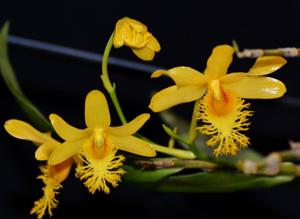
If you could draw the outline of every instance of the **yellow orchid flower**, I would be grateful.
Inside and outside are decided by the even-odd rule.
[[[252,112],[248,110],[249,104],[245,104],[242,98],[257,99],[269,99],[281,97],[286,91],[285,85],[280,80],[264,76],[275,71],[284,65],[287,61],[283,58],[278,56],[266,56],[257,58],[256,62],[247,73],[241,72],[226,74],[228,68],[232,61],[232,57],[234,50],[230,45],[221,45],[214,48],[212,53],[207,62],[207,66],[203,74],[189,67],[176,67],[169,70],[158,70],[152,74],[152,79],[162,75],[166,75],[172,78],[176,85],[167,88],[155,94],[152,98],[149,106],[154,112],[158,112],[179,104],[198,100],[198,107],[197,118],[206,124],[197,128],[201,133],[213,136],[207,141],[208,146],[215,147],[214,153],[217,157],[220,154],[228,154],[235,155],[239,149],[249,145],[249,138],[239,132],[248,130],[250,124],[248,117],[252,115]]]
[[[161,50],[160,45],[156,38],[152,34],[148,32],[147,27],[139,21],[126,17],[119,20],[116,24],[114,36],[113,40],[113,44],[115,48],[119,48],[124,45],[130,47],[137,56],[143,60],[148,61],[153,60],[155,53]]]
[[[66,179],[69,174],[73,161],[71,158],[66,160],[55,165],[45,165],[40,167],[42,174],[39,176],[37,178],[42,180],[45,185],[42,190],[43,190],[43,197],[38,200],[34,202],[34,206],[31,211],[31,214],[36,214],[37,218],[40,219],[44,216],[47,211],[50,216],[54,215],[51,210],[57,207],[58,201],[55,197],[56,194],[58,194],[58,190],[62,187],[61,183]],[[56,148],[60,147],[62,145],[47,134],[42,133],[37,130],[27,123],[16,119],[12,119],[5,122],[4,127],[9,134],[16,138],[24,140],[28,140],[33,142],[39,146],[36,151],[35,156],[37,160],[47,160],[51,152]]]
[[[147,143],[138,138],[131,136],[150,118],[149,114],[143,114],[137,117],[133,120],[125,125],[117,127],[110,127],[111,120],[108,105],[105,96],[99,90],[93,90],[87,95],[85,103],[85,120],[87,127],[86,129],[78,129],[67,124],[62,118],[55,114],[51,114],[50,119],[53,126],[58,135],[65,140],[61,147],[57,147],[51,154],[48,160],[49,165],[54,165],[60,163],[76,154],[78,154],[82,162],[77,167],[76,171],[78,176],[85,184],[92,194],[97,190],[107,193],[111,192],[107,184],[109,183],[114,187],[118,186],[121,176],[126,172],[121,168],[124,157],[120,155],[116,155],[117,149],[144,156],[151,157],[156,155],[155,150]]]

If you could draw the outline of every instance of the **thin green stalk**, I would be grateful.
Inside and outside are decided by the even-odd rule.
[[[112,84],[109,78],[108,69],[108,60],[112,45],[113,40],[114,32],[113,32],[108,41],[103,55],[102,66],[102,73],[101,77],[103,84],[105,88],[108,92],[110,96],[114,106],[120,119],[122,123],[122,124],[126,124],[127,122],[121,107],[117,97],[115,84]]]
[[[158,152],[162,153],[182,159],[189,159],[187,160],[195,159],[196,157],[194,153],[192,151],[179,149],[171,148],[167,147],[152,143],[150,143],[154,150],[156,150]]]
[[[127,123],[127,121],[122,110],[117,97],[116,91],[114,90],[111,94],[110,92],[110,96],[112,100],[114,106],[121,121],[123,125]]]
[[[172,148],[165,146],[164,146],[157,144],[151,140],[142,135],[137,133],[138,134],[134,135],[150,143],[154,150],[155,150],[158,152],[168,155],[178,158],[182,159],[186,159],[191,160],[196,158],[196,156],[192,151],[180,149]]]
[[[194,143],[198,135],[197,130],[196,132],[197,122],[197,100],[194,105],[194,107],[192,117],[190,124],[189,132],[188,137],[188,142],[190,145]]]
[[[189,143],[186,139],[179,135],[178,135],[174,132],[169,127],[164,124],[162,126],[165,132],[172,138],[188,146],[189,144]]]

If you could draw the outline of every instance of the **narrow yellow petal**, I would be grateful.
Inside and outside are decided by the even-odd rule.
[[[109,127],[111,121],[110,114],[107,102],[105,97],[103,93],[97,90],[92,90],[94,91],[89,92],[86,98],[85,105],[85,120],[87,127],[91,128],[102,127]]]
[[[152,35],[151,36],[149,39],[149,42],[147,43],[147,47],[153,50],[153,51],[158,52],[160,51],[161,47],[157,39]]]
[[[283,57],[277,56],[263,56],[257,58],[255,63],[249,71],[248,74],[253,75],[266,75],[271,73],[277,70],[287,63],[285,62],[287,62]]]
[[[60,145],[61,146],[54,149],[54,150],[50,155],[48,160],[48,164],[51,165],[55,165],[60,163],[64,161],[69,158],[78,153],[80,153],[81,148],[87,143],[91,143],[90,140],[86,139],[80,139],[82,140],[72,141],[67,141]]]
[[[67,123],[59,116],[55,114],[51,114],[49,117],[50,120],[56,132],[59,136],[65,140],[73,141],[74,140],[86,137],[90,134],[90,131],[87,129],[81,130],[83,129],[78,129],[72,126]]]
[[[160,69],[158,70],[157,70],[151,74],[151,78],[157,78],[163,75],[168,75],[167,72],[169,71]]]
[[[210,80],[216,79],[226,74],[227,70],[230,65],[232,61],[232,56],[234,52],[234,50],[231,46],[227,45],[219,45],[221,46],[216,46],[213,50],[207,62],[207,66],[204,73]]]
[[[236,81],[227,83],[222,83],[223,86],[229,90],[233,91],[236,95],[242,98],[257,99],[271,99],[281,97],[286,92],[286,88],[284,84],[280,81],[276,79],[268,77],[267,77],[248,76]]]
[[[62,145],[58,142],[54,141],[50,141],[50,142],[45,143],[39,146],[37,150],[35,152],[35,158],[40,161],[48,160],[49,156],[55,148],[57,148],[61,146]]]
[[[122,137],[112,136],[113,135],[109,136],[109,137],[113,144],[117,146],[119,150],[121,150],[136,154],[143,156],[150,157],[156,156],[156,153],[152,146],[146,142],[138,138],[133,136]]]
[[[201,86],[188,86],[180,88],[176,86],[172,86],[162,90],[154,95],[151,100],[149,107],[152,111],[157,112],[162,111],[169,108],[179,104],[195,101],[196,100],[203,96],[206,90],[205,86],[199,87]]]
[[[145,61],[149,61],[153,60],[153,59],[155,55],[155,54],[154,50],[151,49],[146,46],[138,49],[134,48],[132,48],[132,50],[136,56],[137,56],[141,59]]]
[[[20,120],[12,119],[5,122],[4,127],[7,132],[14,137],[20,139],[27,140],[39,143],[44,143],[50,141],[52,141],[52,138],[46,134],[44,134],[37,130],[29,124]]]
[[[206,81],[202,73],[194,69],[189,67],[181,66],[182,67],[177,67],[167,70],[168,71],[163,70],[159,70],[152,73],[151,78],[156,78],[161,76],[162,75],[166,75],[172,78],[172,79],[178,87],[186,86],[190,85],[195,86],[203,85]]]
[[[219,79],[221,83],[226,83],[233,82],[239,80],[240,80],[244,77],[247,77],[248,74],[244,72],[235,72],[233,73],[227,74],[222,77]]]
[[[110,127],[107,129],[107,133],[118,136],[128,136],[132,135],[138,131],[150,117],[150,114],[146,113],[145,113],[138,116],[134,119],[128,123],[124,125],[116,127]]]

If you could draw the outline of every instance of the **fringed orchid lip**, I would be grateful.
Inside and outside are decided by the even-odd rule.
[[[225,155],[234,155],[242,148],[247,147],[250,143],[249,138],[240,132],[245,131],[249,129],[250,124],[249,117],[254,113],[248,109],[250,104],[245,104],[243,100],[230,91],[222,89],[221,99],[216,99],[211,89],[209,89],[207,94],[200,100],[198,102],[198,108],[197,119],[203,123],[203,125],[197,128],[203,134],[211,136],[211,138],[207,141],[207,145],[214,149],[214,154],[217,156],[224,154]]]
[[[40,168],[42,173],[42,174],[37,178],[42,180],[45,185],[42,190],[43,190],[43,196],[38,200],[34,202],[34,206],[31,211],[30,213],[36,215],[39,219],[43,217],[47,211],[49,215],[49,217],[53,216],[53,214],[52,209],[53,209],[57,208],[58,202],[58,201],[55,197],[59,192],[58,190],[62,188],[62,187],[61,183],[67,178],[70,172],[73,161],[71,158],[57,165],[52,166],[48,165],[45,165]]]
[[[231,63],[234,50],[230,45],[221,45],[215,47],[207,62],[207,67],[203,73],[189,67],[183,66],[177,67],[167,70],[159,70],[153,73],[151,77],[156,78],[165,75],[171,77],[175,84],[156,93],[152,98],[149,107],[153,112],[159,112],[182,103],[197,101],[198,105],[198,113],[196,113],[198,121],[205,124],[197,128],[202,134],[210,135],[211,139],[206,143],[214,148],[215,155],[223,154],[230,155],[236,154],[239,149],[249,145],[249,139],[240,132],[248,130],[250,124],[249,118],[253,113],[248,110],[249,104],[245,104],[241,98],[258,99],[271,99],[281,97],[286,91],[285,85],[279,80],[267,76],[280,68],[287,62],[284,58],[277,56],[271,56],[259,57],[248,72],[239,72],[227,74],[227,70]]]

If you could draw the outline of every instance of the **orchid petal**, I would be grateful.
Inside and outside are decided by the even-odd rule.
[[[49,117],[50,120],[56,132],[59,136],[65,140],[69,140],[71,141],[82,138],[87,137],[90,133],[91,132],[87,129],[84,129],[84,130],[76,128],[70,125],[66,122],[59,116],[55,114],[51,114]]]
[[[121,137],[113,136],[109,136],[110,139],[114,145],[118,147],[118,149],[132,153],[139,155],[148,157],[152,157],[156,155],[156,153],[152,146],[146,142],[138,138],[133,136]]]
[[[113,44],[115,48],[118,48],[123,46],[124,44],[124,40],[126,37],[127,32],[130,30],[130,27],[128,23],[127,23],[122,19],[120,19],[116,24],[115,31],[113,39]]]
[[[92,90],[94,91],[89,92],[86,98],[85,105],[85,120],[87,127],[91,128],[104,127],[109,127],[109,126],[111,122],[110,114],[107,102],[105,97],[103,93],[97,90]]]
[[[229,90],[233,91],[235,94],[242,98],[257,99],[271,99],[281,97],[286,92],[286,88],[284,84],[280,81],[276,79],[268,77],[264,77],[248,76],[249,77],[244,77],[239,80],[232,82],[226,83],[222,83],[223,86]]]
[[[146,113],[138,116],[134,119],[128,123],[124,125],[116,127],[109,127],[107,130],[108,133],[112,135],[119,136],[128,136],[132,135],[138,131],[150,117],[150,114],[146,114]]]
[[[80,152],[81,148],[83,147],[85,143],[89,142],[89,140],[87,139],[80,139],[82,140],[72,141],[66,141],[58,147],[56,147],[50,155],[48,160],[48,164],[51,165],[55,165],[60,163]]]
[[[141,59],[145,61],[149,61],[153,60],[153,59],[155,55],[154,49],[153,51],[152,49],[147,47],[148,46],[145,46],[141,48],[132,48],[132,50],[136,56],[137,56]]]
[[[161,48],[161,47],[157,39],[152,35],[151,36],[149,39],[149,41],[146,46],[156,52],[159,52]]]
[[[277,70],[287,63],[285,62],[287,62],[283,57],[277,56],[263,56],[257,58],[255,63],[249,71],[248,74],[251,75],[266,75],[271,73]]]
[[[205,70],[205,76],[206,76],[211,79],[211,80],[216,79],[226,74],[227,70],[230,65],[232,61],[232,56],[234,52],[234,50],[231,46],[227,45],[219,45],[221,46],[216,46],[213,50],[207,62],[207,66]]]
[[[203,96],[206,91],[206,90],[205,86],[188,86],[180,88],[176,86],[172,86],[157,92],[152,98],[149,107],[152,111],[157,112],[162,111],[169,108],[182,103],[191,102],[196,100]]]
[[[172,79],[178,87],[187,86],[191,85],[194,86],[201,85],[205,83],[204,75],[198,71],[194,69],[189,67],[181,66],[182,67],[177,67],[167,70],[158,70],[152,73],[151,78],[156,78],[161,76],[162,75],[166,75],[172,78]]]
[[[248,73],[242,72],[235,72],[233,73],[227,74],[222,77],[219,79],[221,83],[227,83],[236,81],[240,80],[245,77],[247,77]]]
[[[52,141],[45,143],[39,146],[37,150],[35,152],[35,158],[40,161],[48,160],[49,156],[52,152],[55,149],[61,146],[61,143],[55,141]]]
[[[52,138],[46,134],[44,134],[39,131],[33,127],[29,124],[23,121],[14,119],[12,119],[5,122],[4,127],[7,132],[14,137],[20,139],[32,141],[32,142],[43,143],[50,141],[52,141]]]

